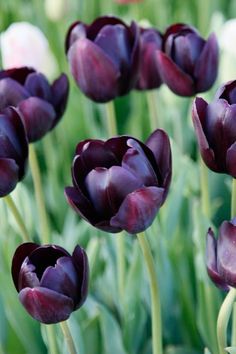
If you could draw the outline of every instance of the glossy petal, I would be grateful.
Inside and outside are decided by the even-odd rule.
[[[67,104],[69,92],[69,82],[67,77],[65,74],[61,74],[59,78],[54,81],[51,88],[53,105],[57,115],[57,119],[53,122],[51,129],[53,128],[60,118],[64,113]]]
[[[32,96],[38,97],[42,99],[47,101],[51,101],[52,99],[51,88],[46,78],[43,74],[39,73],[32,73],[27,76],[24,86],[30,94]]]
[[[70,48],[68,52],[68,58],[73,76],[81,89],[86,95],[95,101],[100,102],[106,102],[116,97],[118,93],[117,88],[117,82],[120,72],[110,58],[105,54],[103,50],[87,39],[82,39],[76,41]]]
[[[78,275],[79,287],[80,291],[79,296],[78,296],[80,300],[76,303],[76,309],[77,309],[82,306],[87,296],[88,291],[89,275],[89,267],[88,258],[86,253],[83,248],[77,245],[74,250],[72,256],[74,263],[75,266],[77,270]]]
[[[19,104],[18,108],[22,115],[24,120],[25,126],[27,133],[27,135],[29,142],[34,142],[38,140],[44,136],[50,129],[56,117],[55,111],[52,105],[47,102],[46,101],[36,97],[30,97]]]
[[[190,76],[185,73],[165,54],[160,51],[157,51],[156,53],[158,64],[160,74],[163,81],[173,92],[181,96],[190,96],[194,95],[194,85],[193,81]]]
[[[27,256],[28,258],[29,254],[37,248],[40,246],[36,243],[28,242],[20,245],[16,250],[14,254],[12,262],[12,266],[11,271],[14,284],[18,292],[19,288],[18,287],[18,279],[22,263],[23,263]]]
[[[33,318],[41,322],[46,324],[50,324],[59,322],[64,321],[69,317],[74,308],[74,304],[72,299],[49,289],[37,287],[32,289],[30,288],[24,288],[19,294],[19,298],[22,304]]]
[[[70,47],[75,41],[81,39],[86,38],[86,25],[79,21],[76,21],[70,26],[66,36],[65,47],[66,53],[67,53]]]
[[[111,226],[119,227],[123,229],[132,234],[138,233],[143,231],[152,224],[158,210],[163,203],[163,199],[164,189],[155,187],[146,187],[129,194],[125,199],[122,204],[117,214],[111,218],[110,222]]]
[[[232,80],[234,81],[230,81],[223,85],[219,87],[214,98],[216,100],[221,98],[226,100],[230,105],[236,103],[236,80]]]
[[[33,288],[39,286],[39,280],[36,273],[35,272],[35,266],[32,264],[30,262],[28,257],[26,257],[26,258],[22,264],[18,278],[18,291],[20,291],[25,288],[28,287]]]
[[[217,245],[217,268],[220,275],[223,280],[229,285],[236,287],[236,271],[235,273],[236,265],[236,256],[235,258],[236,250],[236,226],[231,222],[224,221],[219,230],[219,235]]]
[[[228,172],[233,178],[236,178],[236,142],[227,150],[226,157],[226,164]]]
[[[12,191],[13,191],[16,186],[17,182],[18,182],[19,168],[15,161],[13,159],[1,158],[0,159],[0,197],[3,197],[7,195]]]
[[[217,267],[217,244],[213,231],[209,228],[207,235],[206,255],[206,259],[207,271],[209,276],[214,283],[220,288],[226,291],[230,289],[229,288],[228,286],[221,277],[218,272]]]
[[[212,86],[216,79],[218,71],[218,62],[219,52],[217,40],[215,34],[211,34],[206,43],[198,60],[196,64],[194,73],[196,78],[196,92],[203,92],[208,90]]]
[[[14,80],[10,78],[6,78],[1,80],[0,81],[0,111],[7,107],[8,106],[17,106],[19,102],[29,97],[29,93],[27,91],[24,87]]]

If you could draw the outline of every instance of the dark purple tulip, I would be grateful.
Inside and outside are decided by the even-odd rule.
[[[153,28],[146,29],[141,29],[141,33],[140,37],[141,41],[141,62],[139,72],[139,76],[138,81],[135,87],[140,90],[154,89],[160,87],[162,81],[160,76],[156,58],[156,50],[161,50],[162,46],[162,37],[161,33],[157,30]]]
[[[227,83],[219,88],[212,103],[209,104],[201,98],[197,97],[194,102],[192,112],[193,121],[202,157],[207,166],[213,171],[221,173],[226,173],[236,178],[236,109],[236,80]]]
[[[129,27],[118,18],[105,16],[98,18],[91,24],[87,25],[78,21],[71,25],[68,32],[66,40],[66,50],[72,74],[78,85],[85,95],[97,102],[106,102],[111,100],[118,96],[124,95],[130,91],[135,85],[137,81],[139,64],[139,30],[137,26],[133,21]]]
[[[10,105],[15,106],[20,113],[24,122],[29,142],[33,142],[38,140],[41,138],[56,125],[63,114],[66,107],[69,89],[68,79],[64,73],[50,85],[44,75],[35,71],[34,69],[26,67],[21,68],[0,71],[0,111]]]
[[[96,140],[87,140],[80,142],[77,146],[72,168],[73,187],[67,187],[65,190],[66,197],[70,205],[86,220],[94,226],[105,231],[114,233],[119,232],[123,229],[132,234],[138,233],[149,227],[153,221],[159,208],[161,207],[165,200],[168,192],[171,178],[171,153],[169,139],[166,133],[162,130],[156,130],[148,139],[145,144],[129,136],[114,137],[106,141]]]
[[[215,284],[220,288],[224,290],[229,290],[229,286],[236,287],[236,217],[232,221],[224,221],[221,225],[219,229],[219,235],[217,241],[213,231],[209,228],[207,235],[207,243],[206,256],[207,270],[210,277]]]
[[[19,298],[21,302],[30,315],[37,320],[43,323],[50,324],[66,320],[70,315],[74,311],[81,307],[87,297],[89,272],[87,256],[85,252],[80,246],[76,246],[71,256],[64,248],[56,245],[47,245],[41,246],[34,243],[24,243],[17,248],[13,257],[12,266],[12,275],[15,287],[19,293]]]
[[[21,181],[25,174],[26,167],[28,158],[28,143],[23,123],[20,117],[15,108],[9,107],[0,112],[0,197],[3,197],[9,194],[16,186],[17,182]]]
[[[185,24],[175,24],[166,29],[163,40],[163,51],[157,51],[157,57],[160,74],[164,83],[176,94],[182,96],[192,96],[197,93],[206,91],[211,88],[216,79],[218,70],[218,56],[219,52],[216,37],[214,33],[210,35],[207,41],[206,41],[201,37],[196,29]]]

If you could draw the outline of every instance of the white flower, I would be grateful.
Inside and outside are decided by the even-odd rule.
[[[61,20],[68,12],[71,6],[70,1],[68,0],[45,0],[44,4],[45,12],[47,16],[51,21],[56,21],[54,22]]]
[[[43,73],[50,78],[54,77],[58,71],[58,67],[55,58],[52,53],[46,38],[39,28],[27,22],[17,22],[10,25],[6,31],[0,34],[0,43],[2,58],[2,64],[4,69],[14,68],[24,66],[30,66]]]

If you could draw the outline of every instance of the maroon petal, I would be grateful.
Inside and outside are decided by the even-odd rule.
[[[36,287],[32,289],[28,288],[23,289],[19,294],[19,298],[21,302],[30,315],[35,319],[41,322],[46,324],[50,324],[59,322],[64,321],[69,317],[71,313],[74,309],[74,304],[72,299],[68,297],[58,293],[52,290],[45,288]]]
[[[223,280],[229,285],[236,287],[236,256],[235,258],[236,250],[236,225],[232,222],[224,221],[221,226],[219,230],[219,235],[217,243],[217,268],[220,275]]]
[[[191,96],[195,94],[194,88],[193,81],[191,77],[183,72],[167,55],[160,51],[157,51],[156,54],[158,63],[159,71],[160,74],[163,81],[172,91],[178,95],[183,96]]]
[[[130,27],[130,31],[132,32],[133,36],[133,41],[131,59],[131,70],[128,81],[127,83],[124,83],[125,87],[126,87],[121,94],[124,94],[134,88],[137,83],[138,79],[140,64],[141,60],[140,43],[140,32],[139,28],[136,23],[133,20]]]
[[[226,166],[229,174],[234,178],[236,178],[236,141],[228,150],[226,156]]]
[[[33,288],[39,286],[39,280],[37,275],[35,272],[35,266],[32,264],[30,262],[28,257],[26,257],[26,258],[22,264],[21,267],[18,279],[18,290],[19,292],[23,289],[27,287]]]
[[[70,26],[68,31],[67,32],[65,43],[65,49],[66,53],[67,53],[70,47],[76,40],[86,38],[86,31],[87,25],[86,25],[79,21],[76,21]]]
[[[14,68],[0,71],[0,79],[9,77],[10,78],[18,82],[19,84],[24,85],[26,79],[29,74],[34,72],[36,71],[32,68],[28,67],[21,67],[19,68]]]
[[[74,263],[75,266],[77,270],[80,293],[78,295],[78,301],[76,305],[76,309],[77,309],[82,306],[87,296],[88,291],[89,275],[89,267],[87,255],[83,248],[82,248],[78,245],[77,245],[74,250],[72,256]]]
[[[19,102],[29,97],[30,96],[26,89],[16,81],[10,78],[7,78],[0,80],[0,111],[7,107],[8,106],[17,106]]]
[[[18,181],[19,172],[19,168],[16,163],[13,159],[4,158],[0,158],[0,197],[3,197],[7,195],[12,191],[14,190]]]
[[[82,39],[76,41],[70,48],[68,52],[68,59],[70,64],[72,75],[83,92],[92,99],[98,102],[106,102],[112,99],[118,95],[117,86],[117,81],[120,74],[118,69],[109,57],[97,45],[86,39]]]
[[[34,142],[38,140],[44,136],[50,129],[55,119],[56,114],[52,105],[38,97],[30,97],[19,104],[18,108],[23,117],[28,138],[29,142]]]
[[[195,130],[197,137],[198,143],[202,157],[207,166],[214,171],[219,172],[219,169],[217,165],[215,160],[215,156],[213,151],[209,146],[207,139],[203,130],[203,125],[205,125],[206,117],[206,112],[208,105],[206,101],[205,101],[201,98],[197,97],[194,101],[192,109],[192,117]]]
[[[14,254],[12,262],[12,266],[11,271],[14,284],[18,292],[19,289],[18,286],[18,280],[21,267],[22,263],[23,263],[27,256],[29,256],[32,251],[33,251],[40,246],[39,245],[35,243],[28,242],[20,245],[16,250]]]
[[[103,16],[96,19],[88,26],[87,27],[87,35],[90,40],[94,40],[98,33],[104,26],[109,25],[113,25],[113,26],[117,25],[121,25],[128,29],[129,29],[123,21],[116,17],[112,16]]]
[[[44,75],[40,73],[33,73],[29,75],[28,76],[24,86],[30,94],[32,96],[38,97],[42,99],[50,102],[52,99],[51,88],[48,82],[48,81]]]
[[[212,86],[216,79],[218,70],[218,62],[219,52],[218,45],[216,37],[213,32],[209,37],[196,64],[194,73],[197,81],[196,84],[196,92],[204,92],[208,90]]]
[[[69,82],[67,77],[65,74],[61,74],[59,78],[54,81],[51,88],[52,94],[52,102],[55,110],[57,114],[57,118],[53,123],[52,127],[50,128],[52,129],[64,113],[67,104],[69,92]]]
[[[122,204],[117,214],[113,217],[112,217],[110,222],[111,226],[119,227],[123,229],[132,234],[138,233],[143,231],[149,227],[152,223],[155,217],[158,210],[161,206],[163,202],[164,189],[155,187],[146,187],[129,194],[125,199]]]

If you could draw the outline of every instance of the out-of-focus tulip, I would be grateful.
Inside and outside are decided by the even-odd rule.
[[[17,182],[21,181],[24,176],[28,157],[28,144],[24,126],[20,117],[15,109],[11,107],[9,107],[1,112],[0,113],[0,197],[3,197],[9,194],[16,186]]]
[[[141,40],[141,61],[138,81],[136,87],[137,89],[142,90],[158,88],[162,83],[159,72],[157,63],[156,54],[156,50],[161,50],[162,46],[162,36],[160,32],[153,28],[142,29],[142,27],[140,36]]]
[[[66,49],[71,71],[74,78],[83,93],[96,102],[106,102],[113,99],[118,96],[124,95],[130,91],[135,86],[138,76],[140,50],[139,39],[139,30],[136,24],[132,22],[131,26],[128,26],[118,18],[112,17],[100,17],[94,21],[91,25],[86,25],[81,22],[76,22],[72,24],[68,32],[66,42]]]
[[[219,229],[219,235],[217,241],[213,231],[209,228],[207,235],[206,262],[208,273],[215,285],[224,290],[229,290],[229,286],[236,287],[236,217],[232,221],[224,221],[221,225]]]
[[[211,88],[216,79],[218,70],[218,46],[215,34],[214,33],[210,35],[206,42],[199,34],[196,29],[184,24],[175,24],[166,29],[163,39],[163,51],[157,51],[157,57],[160,75],[163,81],[175,94],[182,96],[191,96],[197,93],[206,91]]]
[[[45,0],[44,4],[45,12],[47,16],[51,21],[56,22],[62,20],[69,11],[71,6],[71,0]]]
[[[168,192],[171,178],[171,153],[169,139],[166,133],[162,130],[156,130],[148,139],[145,144],[129,136],[114,137],[106,141],[96,140],[87,140],[80,142],[77,146],[72,168],[73,187],[67,187],[65,190],[66,197],[70,205],[86,220],[94,226],[105,231],[114,233],[119,232],[123,229],[132,234],[138,233],[149,227],[153,221],[159,208],[161,207],[165,200]]]
[[[201,98],[197,97],[194,102],[192,112],[193,122],[202,158],[207,166],[212,170],[219,173],[227,173],[236,179],[236,122],[235,118],[236,110],[236,80],[227,83],[219,88],[212,103],[209,104]]]
[[[30,66],[50,77],[54,77],[58,69],[55,59],[51,51],[47,40],[45,36],[39,28],[27,22],[17,22],[10,25],[8,29],[0,34],[0,43],[2,58],[2,64],[4,69],[16,68],[24,66]]]
[[[63,114],[66,107],[69,89],[69,85],[67,77],[64,73],[50,85],[44,75],[35,71],[36,70],[26,67],[16,69],[12,69],[0,71],[0,111],[4,108],[10,105],[17,107],[18,112],[20,112],[24,122],[29,142],[33,142],[41,138],[56,125]]]
[[[21,302],[30,315],[37,320],[43,323],[50,324],[66,320],[70,315],[74,311],[81,307],[87,297],[89,270],[87,256],[84,250],[80,246],[76,246],[73,252],[72,256],[62,247],[55,245],[46,245],[40,246],[34,243],[24,243],[17,248],[14,255],[12,263],[12,275],[15,287],[19,293],[19,298]]]

